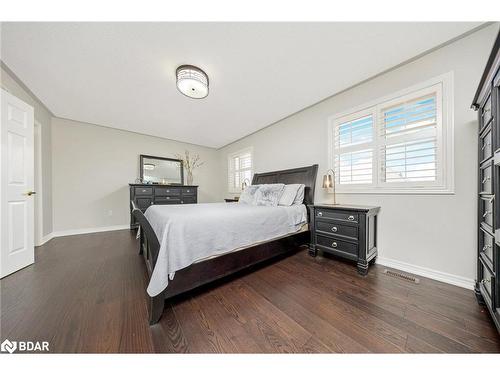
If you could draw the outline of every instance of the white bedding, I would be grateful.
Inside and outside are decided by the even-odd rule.
[[[187,205],[154,205],[149,207],[145,214],[160,242],[160,251],[147,290],[148,294],[153,297],[157,295],[167,287],[169,280],[173,279],[175,272],[203,259],[230,252],[236,249],[248,246],[298,231],[307,221],[307,214],[305,205],[280,206],[275,207],[250,205],[235,203],[206,203]]]

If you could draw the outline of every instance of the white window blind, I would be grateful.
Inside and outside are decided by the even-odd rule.
[[[381,110],[379,114],[380,122],[380,134],[382,138],[380,150],[380,174],[381,182],[388,183],[419,182],[435,182],[438,178],[437,151],[437,140],[438,136],[437,119],[436,92],[423,97],[413,98]]]
[[[252,149],[246,149],[228,156],[228,191],[233,193],[237,193],[241,192],[242,188],[242,184],[246,181],[249,186],[251,184],[253,167],[252,154]]]
[[[431,82],[422,84],[381,100],[375,102],[361,110],[351,112],[346,115],[337,116],[330,118],[330,167],[334,170],[339,191],[345,186],[345,192],[363,191],[367,192],[378,191],[398,192],[411,191],[450,192],[453,177],[452,150],[452,126],[449,113],[450,99],[444,96],[444,86],[449,93],[451,74],[432,79]]]
[[[372,149],[371,145],[373,141],[373,114],[363,115],[363,113],[347,118],[345,122],[340,122],[334,129],[334,140],[336,152],[334,158],[334,168],[336,172],[337,182],[341,184],[366,184],[372,182]]]

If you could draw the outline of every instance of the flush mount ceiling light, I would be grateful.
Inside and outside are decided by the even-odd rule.
[[[200,99],[204,98],[208,95],[209,89],[209,82],[207,74],[204,71],[197,67],[192,65],[182,65],[177,68],[176,72],[177,82],[177,87],[180,92],[184,95],[196,99]]]

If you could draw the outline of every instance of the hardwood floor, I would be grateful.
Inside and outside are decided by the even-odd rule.
[[[420,352],[435,353],[500,352],[500,338],[487,312],[477,304],[472,291],[423,278],[418,285],[383,274],[383,267],[375,265],[366,277],[358,276],[355,265],[329,257],[310,258],[305,248],[290,256],[205,287],[169,302],[159,324],[149,328],[147,319],[146,272],[142,258],[137,253],[137,244],[133,232],[126,230],[57,238],[36,249],[36,263],[1,280],[1,339],[49,341],[51,352],[89,352],[292,353],[296,352],[309,353],[375,352],[379,353]]]

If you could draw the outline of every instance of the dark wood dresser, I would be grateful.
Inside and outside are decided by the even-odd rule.
[[[309,254],[313,257],[317,255],[318,250],[326,252],[357,262],[357,268],[359,273],[363,275],[367,275],[369,262],[374,261],[377,255],[377,216],[381,207],[367,206],[319,204],[309,205],[310,215],[310,223],[311,241],[309,249]]]
[[[163,185],[141,184],[129,184],[130,192],[130,201],[134,201],[139,208],[144,212],[150,205],[157,204],[161,205],[170,204],[190,204],[197,203],[197,186],[189,186],[185,185],[179,186]],[[138,224],[130,211],[130,228],[133,229],[137,228]]]
[[[499,33],[483,74],[472,105],[473,109],[478,111],[478,220],[478,247],[477,274],[475,292],[479,303],[486,305],[497,327],[500,332],[500,277],[499,273],[500,265],[500,119],[500,55],[499,51],[500,41],[500,33]]]

